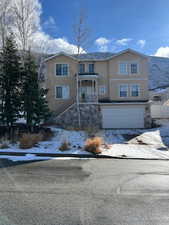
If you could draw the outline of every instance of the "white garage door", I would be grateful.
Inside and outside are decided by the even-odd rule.
[[[137,108],[125,108],[120,107],[118,108],[103,108],[102,111],[102,124],[103,128],[144,128],[144,111],[145,113],[144,106],[142,109],[141,107]]]

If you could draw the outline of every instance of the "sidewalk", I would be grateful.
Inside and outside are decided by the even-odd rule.
[[[82,151],[77,152],[79,153],[74,153],[70,150],[62,153],[47,152],[30,151],[28,150],[15,150],[0,150],[0,158],[4,158],[15,161],[21,160],[25,161],[30,160],[42,160],[58,158],[63,158],[67,159],[72,158],[86,159],[99,158],[105,158],[109,159],[113,158],[118,159],[124,159],[155,160],[169,160],[169,152],[167,148],[159,148],[158,146],[150,145],[127,144],[114,144],[108,149],[103,151],[101,154],[97,155]]]

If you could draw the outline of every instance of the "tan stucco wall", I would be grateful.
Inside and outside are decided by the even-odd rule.
[[[111,59],[109,62],[109,79],[110,99],[113,100],[123,101],[132,100],[148,100],[148,63],[147,59],[135,54],[131,53],[125,53],[123,54]],[[141,95],[138,97],[134,97],[128,96],[130,97],[120,98],[119,95],[119,85],[121,84],[138,84],[140,85],[140,89]],[[139,73],[135,75],[136,74],[123,75],[119,74],[119,63],[122,62],[138,62],[139,66]]]
[[[77,62],[70,58],[70,57],[63,56],[59,56],[52,59],[46,63],[47,67],[46,85],[46,87],[48,90],[47,99],[49,106],[50,110],[54,111],[57,113],[59,113],[63,111],[64,110],[75,101],[76,91],[76,83],[75,74],[77,70]],[[58,85],[69,85],[70,91],[70,98],[68,99],[61,100],[55,98],[55,87]],[[69,75],[67,76],[56,76],[55,73],[55,67],[56,63],[62,63],[69,64]]]
[[[88,69],[88,63],[94,63],[95,67],[95,72],[99,74],[98,77],[98,85],[106,85],[106,94],[98,97],[101,99],[109,99],[113,101],[126,101],[131,100],[135,101],[140,100],[148,100],[148,63],[147,59],[139,55],[127,52],[123,54],[106,61],[84,62],[82,63],[86,63],[86,69]],[[66,109],[70,105],[75,102],[76,96],[76,80],[74,75],[78,72],[78,68],[77,61],[67,56],[60,55],[46,62],[47,68],[46,84],[46,88],[49,89],[47,97],[50,109],[54,112],[59,113]],[[123,98],[119,97],[119,84],[140,84],[141,90],[141,97],[130,97]],[[139,74],[135,75],[119,75],[119,62],[123,61],[134,62],[139,62]],[[59,100],[55,98],[55,85],[69,85],[70,89],[70,98],[65,100]],[[55,63],[65,63],[69,64],[69,72],[70,72],[69,76],[59,76],[61,77],[55,75]]]

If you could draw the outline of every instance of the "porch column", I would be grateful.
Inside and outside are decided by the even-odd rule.
[[[95,93],[95,88],[94,84],[95,86],[94,81],[92,78],[91,82],[92,80],[92,94],[91,92],[92,98]]]
[[[98,82],[96,78],[95,83],[95,89],[96,93],[95,91],[96,98],[97,103],[98,101]]]
[[[92,94],[92,101],[95,101],[96,91],[96,84],[95,80],[92,80],[93,87]]]
[[[81,103],[81,84],[82,80],[79,80],[79,97]]]

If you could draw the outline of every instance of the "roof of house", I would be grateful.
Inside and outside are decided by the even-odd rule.
[[[149,89],[152,90],[158,88],[169,87],[169,58],[160,57],[152,56],[148,56],[149,62]],[[122,54],[127,51],[132,51],[143,56],[145,56],[135,51],[130,49],[125,49],[127,50],[118,53],[104,52],[97,52],[81,54],[79,56],[76,54],[67,54],[63,52],[56,54],[47,58],[45,61],[47,61],[61,54],[66,55],[74,59],[79,60],[85,60],[102,61],[110,59],[119,55],[120,54]]]
[[[81,60],[81,61],[85,60],[88,61],[86,60],[101,61],[108,60],[114,57],[116,57],[127,52],[130,52],[141,56],[142,57],[147,57],[147,56],[132,49],[128,49],[130,48],[126,49],[122,51],[116,53],[106,52],[96,52],[92,53],[76,54],[68,54],[64,52],[60,52],[56,54],[45,59],[45,61],[48,61],[58,56],[63,55],[71,58],[77,60]]]
[[[95,52],[91,53],[87,53],[78,55],[76,54],[72,54],[72,56],[78,59],[87,60],[105,60],[115,55],[115,53],[107,52]]]

